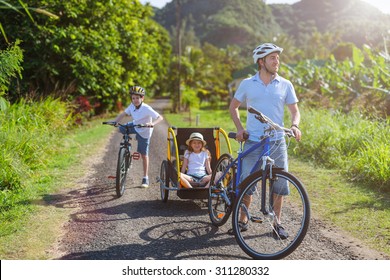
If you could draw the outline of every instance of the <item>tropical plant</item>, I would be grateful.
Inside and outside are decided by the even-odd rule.
[[[99,111],[114,107],[118,100],[126,101],[127,97],[126,93],[129,85],[141,84],[151,93],[156,81],[165,73],[171,49],[167,32],[151,19],[153,12],[151,6],[143,6],[137,1],[124,0],[114,1],[73,0],[67,1],[47,0],[31,0],[29,6],[42,6],[59,15],[58,19],[43,17],[38,14],[35,18],[35,24],[20,14],[11,15],[7,10],[2,17],[3,26],[7,26],[7,34],[10,39],[20,38],[24,41],[20,44],[29,59],[24,62],[23,81],[18,84],[22,87],[18,92],[15,87],[10,87],[10,97],[12,101],[17,100],[29,91],[39,96],[46,96],[55,93],[59,96],[70,99],[80,95],[87,96],[95,104],[100,104]]]
[[[338,61],[333,55],[329,59],[325,61],[303,60],[294,67],[286,65],[282,68],[282,74],[292,81],[301,99],[314,106],[333,108],[342,108],[343,112],[348,112],[355,108],[359,109],[364,113],[369,113],[385,117],[390,115],[390,78],[390,66],[384,57],[381,56],[366,45],[362,51],[353,45],[349,45],[350,51],[345,52],[343,55],[337,53]]]
[[[187,46],[180,59],[180,78],[182,90],[181,92],[182,96],[181,100],[182,104],[187,109],[192,106],[198,107],[202,101],[212,100],[215,103],[221,100],[227,100],[229,94],[227,85],[231,82],[232,73],[242,65],[239,61],[239,49],[235,47],[230,47],[226,49],[220,49],[210,44],[206,43],[200,49],[192,46]],[[171,86],[172,89],[176,88],[177,79],[175,79],[178,75],[178,59],[176,56],[172,61],[169,74]],[[174,102],[173,112],[177,110],[177,103],[178,99],[176,94],[171,95]],[[193,106],[197,100],[199,104]],[[195,91],[197,98],[193,97]],[[186,97],[187,93],[191,96]],[[193,100],[190,102],[187,100]]]
[[[0,50],[0,110],[4,110],[9,107],[8,101],[4,97],[8,89],[9,83],[10,85],[11,78],[16,77],[21,77],[21,70],[22,72],[21,64],[23,60],[23,55],[22,51],[19,46],[20,41],[16,41],[15,44],[11,45],[5,50]]]
[[[9,107],[9,102],[4,97],[12,78],[17,77],[21,78],[21,73],[22,69],[21,64],[23,60],[23,56],[22,51],[19,46],[21,40],[16,40],[15,44],[10,44],[7,37],[6,33],[0,20],[0,30],[6,43],[8,44],[8,49],[4,50],[0,50],[0,109],[4,110]],[[32,22],[35,22],[29,11],[29,9],[23,1],[19,0],[19,6],[13,5],[9,3],[9,1],[0,0],[0,4],[4,6],[0,6],[0,10],[10,10],[17,13],[23,14],[21,10],[28,15]],[[54,17],[56,16],[47,11],[42,9],[31,9],[36,12],[48,15],[49,16]]]
[[[388,144],[388,140],[390,128],[390,121],[381,119],[374,120],[369,119],[358,112],[354,111],[347,115],[339,111],[332,111],[325,109],[313,108],[307,110],[308,106],[302,106],[302,131],[304,131],[305,141],[297,143],[293,140],[291,143],[293,147],[292,151],[299,157],[311,160],[317,164],[328,168],[337,169],[351,180],[368,183],[373,189],[379,189],[390,191],[390,147]]]

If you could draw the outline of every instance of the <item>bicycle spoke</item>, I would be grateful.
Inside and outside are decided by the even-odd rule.
[[[263,194],[261,186],[262,178],[261,172],[248,177],[242,184],[246,186],[239,198],[238,203],[235,207],[232,220],[234,229],[236,234],[236,239],[241,248],[250,256],[257,259],[277,259],[282,258],[293,252],[303,239],[306,233],[308,227],[310,214],[308,198],[306,193],[299,181],[286,172],[281,172],[274,175],[278,183],[287,182],[290,193],[282,196],[276,194],[271,189],[274,185],[268,183],[266,190],[266,207],[262,209],[261,199]],[[247,231],[239,231],[239,222],[244,219],[248,220],[249,225]],[[284,236],[278,233],[276,226],[281,223],[284,228],[284,231],[288,233],[288,238],[284,239]],[[251,198],[251,202],[248,208],[244,202],[246,196]],[[280,200],[283,197],[282,207],[277,206],[275,202]],[[277,212],[281,211],[281,217],[279,222]],[[243,217],[242,212],[244,212],[246,217]]]

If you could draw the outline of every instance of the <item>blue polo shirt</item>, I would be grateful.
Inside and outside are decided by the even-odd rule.
[[[284,127],[284,106],[297,103],[298,101],[294,88],[291,82],[283,78],[276,74],[275,78],[267,85],[265,85],[259,76],[259,71],[253,76],[243,80],[240,84],[234,96],[236,99],[242,103],[246,102],[247,108],[252,107],[264,114],[276,123]],[[264,133],[264,129],[266,126],[256,119],[253,114],[248,112],[247,117],[246,129],[250,135],[248,140],[260,142],[260,138]],[[283,134],[278,134],[273,140],[277,140],[283,137]]]

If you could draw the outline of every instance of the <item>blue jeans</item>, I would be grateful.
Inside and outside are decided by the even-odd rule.
[[[150,139],[146,139],[140,136],[136,131],[134,127],[130,127],[128,128],[129,134],[134,134],[136,135],[136,139],[138,143],[137,148],[137,152],[138,152],[142,155],[148,155]],[[126,132],[125,128],[121,127],[119,127],[120,132],[123,134],[127,133]],[[130,122],[126,124],[128,125],[132,125],[132,122]]]
[[[276,166],[284,168],[285,171],[288,171],[288,161],[287,148],[286,143],[284,138],[276,141],[271,141],[270,144],[271,151],[270,152],[270,156],[275,162]],[[253,167],[261,154],[263,150],[263,145],[261,147],[253,151],[245,157],[243,158],[242,167],[242,173],[240,178],[240,182],[250,175]],[[274,185],[274,193],[282,195],[288,195],[289,191],[288,184],[286,180],[278,180]],[[243,153],[244,152],[259,143],[253,141],[247,140],[244,145]],[[260,159],[260,163],[256,171],[260,170],[262,161]]]

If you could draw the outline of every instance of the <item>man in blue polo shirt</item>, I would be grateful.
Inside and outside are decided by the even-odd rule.
[[[238,88],[230,105],[229,110],[233,121],[237,129],[237,141],[244,141],[244,133],[250,134],[244,145],[244,152],[260,141],[260,137],[264,134],[264,125],[255,118],[255,114],[247,113],[246,130],[242,125],[238,108],[242,103],[246,103],[247,108],[252,107],[264,114],[280,126],[284,126],[284,106],[287,105],[291,115],[291,128],[299,142],[301,138],[301,131],[299,130],[300,114],[297,104],[298,100],[296,96],[294,88],[291,82],[279,76],[277,73],[279,69],[279,55],[283,49],[271,43],[265,43],[254,49],[253,54],[254,63],[258,65],[258,72],[253,76],[242,81]],[[288,234],[281,224],[281,209],[283,201],[283,195],[287,195],[289,191],[287,185],[283,184],[277,191],[277,197],[275,194],[274,207],[276,215],[276,222],[274,226],[274,233],[283,239],[288,238]],[[285,140],[282,134],[274,137],[270,146],[276,150],[271,152],[276,164],[288,171],[288,165],[287,150]],[[261,149],[257,149],[246,157],[243,161],[241,181],[247,177],[261,153]],[[248,230],[248,221],[243,220],[239,223],[241,231]],[[252,199],[250,195],[244,201],[248,208]]]

